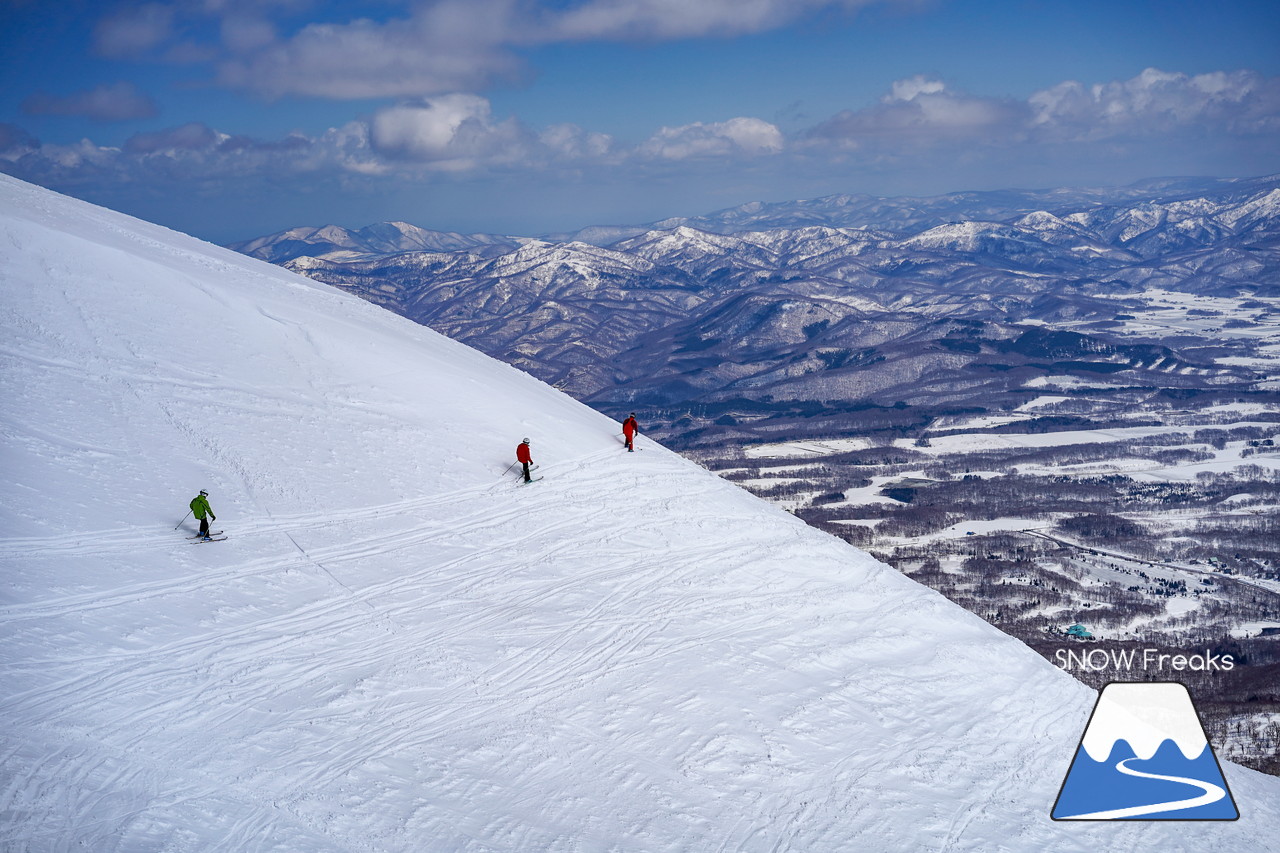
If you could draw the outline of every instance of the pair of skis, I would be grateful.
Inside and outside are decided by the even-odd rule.
[[[526,485],[543,479],[543,475],[531,476],[529,480],[525,480],[521,471],[518,476],[516,486]],[[530,472],[536,471],[540,466],[535,464],[530,466]]]
[[[207,537],[201,534],[189,537],[186,539],[194,544],[198,544],[204,542],[223,541],[227,538],[224,534],[224,531],[210,531]]]

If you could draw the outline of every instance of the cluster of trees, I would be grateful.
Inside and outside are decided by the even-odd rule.
[[[1090,513],[1061,520],[1056,527],[1065,534],[1095,539],[1104,539],[1113,540],[1123,538],[1149,537],[1150,532],[1146,527],[1133,521],[1113,515],[1094,513]]]
[[[962,541],[941,541],[922,546],[900,547],[876,554],[911,576],[1024,641],[1059,635],[1070,624],[1080,620],[1096,630],[1122,631],[1139,619],[1158,624],[1166,616],[1163,602],[1126,586],[1083,584],[1083,573],[1072,567],[1070,552],[1052,543],[1013,534],[998,534]],[[968,556],[956,553],[959,544],[970,552]],[[943,560],[954,567],[950,572],[943,568]]]
[[[1012,411],[1035,397],[1047,392],[1067,398],[1040,406],[1025,419],[999,427],[1004,433],[1047,433],[1065,430],[1120,428],[1186,423],[1185,431],[1142,440],[1144,444],[1184,445],[1195,442],[1218,444],[1250,437],[1250,432],[1273,436],[1280,432],[1280,412],[1249,412],[1250,421],[1274,421],[1275,427],[1205,428],[1205,424],[1234,424],[1243,416],[1230,408],[1208,409],[1235,404],[1280,406],[1280,393],[1206,388],[1104,386],[1043,392],[1025,388],[1005,389],[984,386],[963,403],[933,405],[896,401],[776,399],[766,393],[755,399],[735,398],[718,401],[691,401],[649,410],[650,433],[672,447],[699,457],[715,457],[726,444],[752,444],[783,439],[836,439],[857,435],[882,445],[903,439],[926,440],[937,436],[989,431],[984,427],[965,427],[980,415]],[[635,404],[600,404],[602,410],[622,412]]]

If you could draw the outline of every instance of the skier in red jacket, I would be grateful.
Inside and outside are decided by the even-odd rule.
[[[625,445],[629,452],[634,452],[634,447],[633,443],[635,434],[638,432],[638,423],[635,417],[635,413],[632,412],[622,425],[625,441]]]
[[[530,439],[526,437],[521,444],[517,445],[516,452],[517,459],[523,466],[523,474],[525,483],[531,482],[530,470],[531,460]]]

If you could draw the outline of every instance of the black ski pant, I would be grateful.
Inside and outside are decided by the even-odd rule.
[[[522,462],[523,470],[524,482],[531,482],[530,466],[530,462]]]

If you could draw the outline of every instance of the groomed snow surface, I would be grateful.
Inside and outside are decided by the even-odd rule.
[[[1225,770],[1243,816],[1237,823],[1092,825],[1053,823],[1048,815],[1096,695],[1009,637],[868,557],[643,439],[638,453],[623,453],[615,424],[529,377],[360,300],[225,250],[0,176],[0,288],[3,294],[3,464],[0,468],[0,849],[7,851],[446,851],[1269,850],[1280,835],[1280,780],[1228,764]],[[173,530],[197,490],[206,487],[228,541],[195,545]],[[527,488],[501,472],[526,434],[546,479]]]

